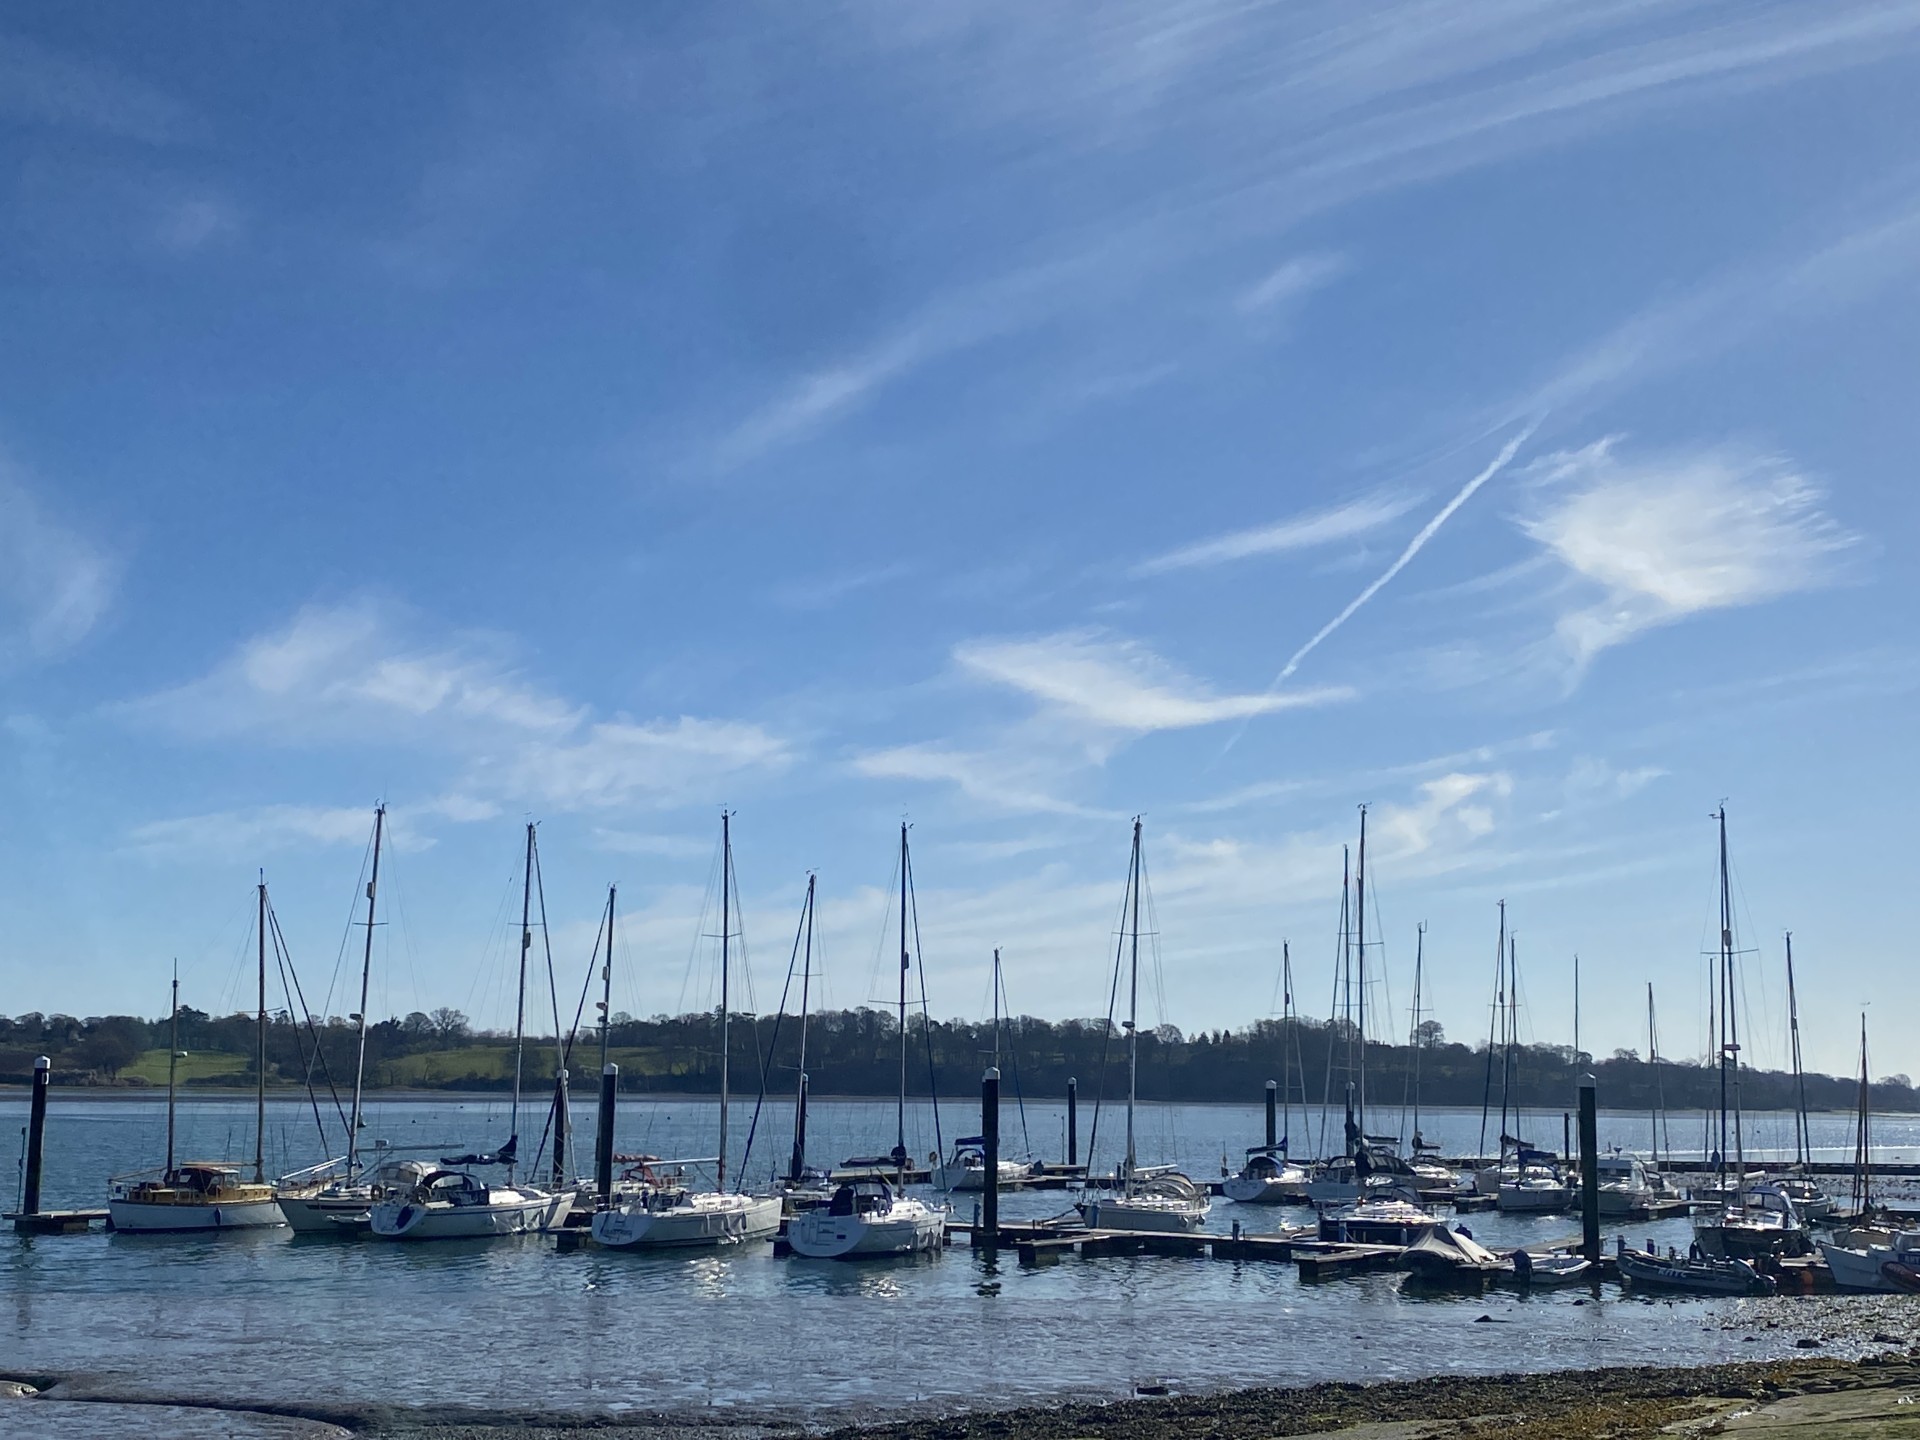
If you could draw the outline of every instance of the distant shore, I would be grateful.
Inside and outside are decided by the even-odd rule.
[[[1920,1376],[1916,1354],[1893,1352],[1856,1361],[1815,1359],[1686,1367],[1644,1367],[1304,1386],[897,1416],[883,1410],[852,1408],[839,1428],[824,1427],[817,1416],[713,1410],[581,1414],[533,1409],[518,1413],[317,1404],[224,1409],[192,1401],[193,1408],[232,1417],[231,1434],[354,1436],[370,1440],[769,1440],[787,1435],[831,1440],[1066,1440],[1159,1440],[1169,1434],[1204,1435],[1209,1440],[1266,1440],[1270,1437],[1376,1433],[1411,1440],[1493,1433],[1525,1440],[1589,1440],[1686,1432],[1732,1434],[1790,1426],[1807,1435],[1841,1431],[1850,1437],[1910,1434]],[[104,1409],[163,1407],[168,1399],[129,1394],[76,1377],[23,1376],[43,1397],[0,1400],[0,1407],[28,1406],[14,1418],[63,1423],[79,1434]],[[9,1428],[9,1410],[0,1408],[0,1431]]]

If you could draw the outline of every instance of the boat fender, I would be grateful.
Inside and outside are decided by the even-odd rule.
[[[221,1212],[219,1208],[215,1207],[212,1212],[213,1221],[216,1228],[220,1227],[223,1223]]]
[[[413,1204],[402,1205],[396,1217],[396,1230],[405,1230],[410,1225],[414,1211]]]
[[[1881,1267],[1882,1276],[1899,1289],[1912,1292],[1920,1291],[1920,1270],[1897,1261],[1890,1260],[1883,1263]]]

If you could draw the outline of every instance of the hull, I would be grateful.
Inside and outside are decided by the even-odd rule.
[[[1347,1203],[1356,1202],[1361,1198],[1364,1187],[1357,1181],[1313,1180],[1302,1187],[1306,1199],[1316,1205]]]
[[[384,1202],[371,1209],[370,1232],[380,1239],[414,1240],[495,1238],[543,1231],[555,1201],[549,1196],[523,1193],[518,1199],[493,1201],[477,1205],[422,1204],[413,1202]]]
[[[1822,1241],[1819,1248],[1839,1289],[1858,1292],[1912,1292],[1916,1287],[1916,1265],[1920,1265],[1920,1253],[1913,1250],[1895,1250],[1892,1246],[1874,1245],[1862,1250]]]
[[[315,1195],[305,1196],[281,1196],[278,1202],[287,1224],[298,1234],[350,1235],[367,1233],[373,1201],[370,1194],[352,1195]]]
[[[181,1233],[276,1227],[286,1223],[278,1203],[272,1199],[224,1204],[153,1204],[115,1198],[108,1201],[111,1228],[120,1233]]]
[[[1498,1187],[1496,1203],[1497,1209],[1503,1212],[1542,1213],[1564,1210],[1568,1205],[1569,1193],[1565,1186],[1538,1186],[1503,1184]]]
[[[1157,1203],[1150,1197],[1104,1198],[1087,1202],[1079,1207],[1089,1227],[1095,1229],[1157,1233],[1192,1233],[1202,1228],[1210,1208],[1204,1201],[1197,1205],[1174,1202]]]
[[[1323,1216],[1318,1231],[1322,1240],[1342,1243],[1411,1246],[1433,1233],[1441,1225],[1437,1219],[1415,1220],[1397,1220]]]
[[[896,1205],[891,1212],[877,1215],[832,1215],[820,1208],[797,1216],[789,1223],[788,1242],[795,1254],[808,1258],[874,1258],[940,1251],[944,1242],[946,1214],[915,1203],[908,1206]]]
[[[618,1207],[594,1213],[590,1229],[595,1242],[610,1248],[691,1248],[763,1242],[772,1239],[779,1227],[783,1207],[778,1197],[699,1195],[690,1198],[693,1203],[655,1211],[637,1207]]]
[[[1652,1189],[1602,1185],[1598,1191],[1598,1213],[1604,1217],[1630,1217],[1645,1211],[1654,1203],[1655,1197]]]
[[[1278,1177],[1250,1177],[1236,1174],[1222,1182],[1222,1193],[1227,1199],[1243,1204],[1286,1204],[1302,1198],[1306,1189],[1304,1178],[1289,1181]]]
[[[1698,1294],[1737,1295],[1759,1293],[1766,1288],[1765,1281],[1744,1262],[1718,1261],[1663,1260],[1646,1253],[1627,1251],[1617,1255],[1617,1264],[1622,1277],[1636,1286]]]
[[[984,1168],[942,1165],[932,1171],[931,1182],[935,1187],[950,1192],[982,1192],[985,1188],[985,1173]],[[1015,1162],[1001,1161],[998,1167],[998,1182],[1001,1187],[1015,1185],[1027,1178],[1027,1168]]]
[[[1799,1256],[1808,1253],[1811,1247],[1803,1231],[1796,1228],[1730,1223],[1696,1225],[1695,1236],[1702,1253],[1712,1258],[1742,1260]]]

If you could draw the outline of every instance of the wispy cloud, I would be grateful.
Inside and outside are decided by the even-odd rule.
[[[888,585],[907,578],[913,573],[913,567],[906,561],[892,563],[791,581],[777,587],[772,594],[777,604],[786,608],[798,610],[825,610],[862,591]]]
[[[967,750],[940,744],[918,744],[893,747],[858,755],[849,764],[855,774],[868,779],[952,784],[964,795],[992,809],[1010,812],[1082,816],[1097,813],[1056,796],[1044,787],[1048,777],[1033,752]]]
[[[81,60],[17,36],[0,36],[0,112],[32,123],[86,129],[157,145],[195,139],[204,132],[204,125],[184,104],[153,86],[93,60]]]
[[[1857,544],[1856,538],[1821,511],[1822,490],[1782,458],[1716,450],[1623,458],[1616,438],[1538,461],[1530,473],[1544,488],[1539,510],[1522,521],[1522,528],[1563,566],[1589,598],[1560,616],[1555,629],[1577,680],[1598,654],[1638,634],[1702,612],[1756,604],[1832,582],[1834,557]]]
[[[277,804],[163,819],[139,824],[128,831],[123,848],[146,859],[185,862],[250,860],[279,851],[317,847],[365,846],[371,842],[372,806],[324,806]],[[406,853],[428,849],[436,842],[415,824],[433,818],[469,820],[490,817],[497,812],[488,806],[484,814],[475,813],[470,802],[457,800],[448,805],[435,801],[389,809],[385,840],[390,847]]]
[[[1284,262],[1237,296],[1234,304],[1241,313],[1248,315],[1267,314],[1328,284],[1348,269],[1348,263],[1343,257],[1323,254],[1295,257]]]
[[[1338,686],[1302,691],[1273,690],[1259,695],[1219,695],[1138,643],[1080,630],[1022,640],[968,642],[956,648],[954,657],[964,671],[979,678],[1022,691],[1055,711],[1098,728],[1138,733],[1188,728],[1346,701],[1354,692]]]
[[[500,637],[418,638],[424,623],[392,606],[364,599],[337,606],[309,606],[283,628],[251,639],[200,680],[116,707],[116,713],[134,723],[156,725],[197,740],[243,736],[268,744],[399,744],[427,750],[463,766],[458,787],[484,805],[510,799],[558,809],[581,810],[642,801],[661,803],[701,797],[741,773],[770,774],[785,768],[794,757],[787,741],[752,722],[689,716],[640,720],[619,716],[602,719],[536,683],[511,662]]]
[[[1418,496],[1377,494],[1323,510],[1296,516],[1268,525],[1236,531],[1160,554],[1135,566],[1132,572],[1137,578],[1189,568],[1210,567],[1252,557],[1291,552],[1354,538],[1390,524],[1418,504]]]
[[[29,486],[26,475],[0,452],[0,662],[51,658],[79,644],[110,609],[117,582],[117,567],[101,548],[51,515]]]

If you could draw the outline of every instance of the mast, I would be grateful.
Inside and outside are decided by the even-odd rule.
[[[806,1054],[814,907],[816,876],[809,872],[804,912],[805,930],[803,969],[799,1022],[798,1076],[796,1094],[795,1127],[789,1179],[791,1183],[798,1184],[804,1170],[807,1112],[807,1089]]]
[[[1136,816],[1133,825],[1131,867],[1132,873],[1129,1018],[1127,1023],[1128,1039],[1128,1094],[1127,1105],[1126,1182],[1130,1191],[1137,1163],[1135,1136],[1135,1109],[1137,1098],[1138,975],[1141,873],[1141,851],[1142,821]]]
[[[1503,1076],[1503,1145],[1504,1149],[1508,1109],[1508,1096],[1512,1094],[1512,1136],[1517,1154],[1521,1141],[1521,1118],[1517,1092],[1518,1020],[1517,932],[1508,934],[1508,956],[1509,962],[1507,994],[1506,1053]]]
[[[1479,1146],[1480,1157],[1485,1158],[1485,1131],[1490,1114],[1492,1083],[1496,1038],[1504,1013],[1504,988],[1503,983],[1506,951],[1505,902],[1503,898],[1498,902],[1500,919],[1496,953],[1496,994],[1490,1017],[1489,1036],[1483,1093],[1483,1104]],[[1502,1130],[1504,1134],[1504,1104]],[[1504,1139],[1500,1145],[1504,1154]]]
[[[993,1068],[997,1071],[1000,1067],[1000,1031],[1001,959],[999,947],[995,947],[993,957],[993,991],[992,1004],[993,1026]]]
[[[266,993],[266,959],[267,891],[263,870],[258,886],[258,968],[256,1080],[256,1140],[254,1160],[254,1184],[264,1184],[265,1079],[267,1046],[265,999]]]
[[[1649,982],[1647,986],[1649,1051],[1649,1062],[1652,1068],[1655,1083],[1653,1108],[1650,1115],[1651,1133],[1651,1154],[1657,1174],[1659,1170],[1660,1142],[1660,1120],[1664,1105],[1662,1073],[1659,1067],[1659,1060],[1653,983]]]
[[[722,899],[722,957],[720,999],[720,1102],[716,1175],[716,1189],[725,1192],[730,1092],[730,949],[732,867],[729,812],[723,810]]]
[[[1744,1160],[1738,1101],[1738,1031],[1735,1003],[1734,955],[1732,933],[1732,909],[1724,801],[1717,812],[1720,903],[1720,1031],[1721,1051],[1719,1059],[1721,1102],[1719,1125],[1720,1147],[1719,1174],[1723,1181],[1726,1172],[1729,1110],[1731,1104],[1733,1149],[1739,1176],[1744,1180]]]
[[[1866,1015],[1863,1010],[1861,1018],[1860,1078],[1856,1135],[1856,1171],[1854,1183],[1854,1202],[1856,1213],[1863,1215],[1871,1205],[1870,1130],[1870,1101]]]
[[[1811,1152],[1808,1111],[1798,1015],[1791,932],[1787,931],[1785,937],[1791,1056],[1797,1091],[1796,1134],[1796,1163],[1803,1168],[1811,1161]]]
[[[1410,1035],[1410,1047],[1412,1051],[1412,1146],[1417,1149],[1420,1141],[1420,1091],[1421,1051],[1420,1020],[1422,1001],[1424,936],[1427,926],[1426,921],[1420,921],[1417,928],[1416,959],[1414,987],[1412,1031]]]
[[[1580,1063],[1580,959],[1577,951],[1573,957],[1573,1040],[1574,1062],[1577,1068]]]
[[[907,1001],[907,976],[911,961],[907,938],[908,924],[908,823],[903,820],[901,824],[899,865],[900,879],[899,901],[900,909],[899,940],[900,962],[898,1003],[899,1053],[899,1084],[897,1106],[897,1130],[894,1157],[904,1175],[908,1154],[905,1144],[904,1114],[907,1089],[908,1037],[906,1021]]]
[[[1366,1002],[1367,998],[1365,920],[1366,827],[1367,806],[1363,803],[1359,808],[1360,830],[1355,874],[1356,960],[1359,986],[1358,999],[1358,1034],[1357,1118],[1363,1144],[1366,1132]]]
[[[525,1011],[525,976],[531,941],[530,929],[535,825],[530,820],[526,827],[525,860],[523,887],[523,906],[517,996],[514,1077],[510,1117],[510,1140],[515,1158],[507,1167],[508,1184],[512,1183],[517,1161],[517,1134],[522,1082]]]
[[[367,905],[366,931],[360,992],[360,1002],[356,1016],[357,1034],[356,1040],[357,1050],[355,1076],[345,1165],[347,1177],[351,1179],[356,1173],[358,1143],[361,1121],[371,956],[374,937],[376,896],[383,835],[385,807],[383,803],[376,806],[371,869],[366,891]]]
[[[169,1043],[166,1168],[169,1180],[175,1167],[176,1109],[176,1082],[177,1060],[179,1052],[177,1029],[178,1003],[177,958],[173,964],[169,1029]]]

